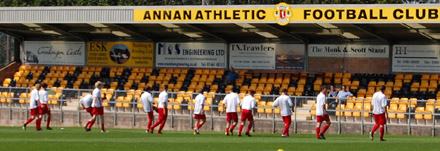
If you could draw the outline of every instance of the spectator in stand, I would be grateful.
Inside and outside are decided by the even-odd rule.
[[[343,104],[346,104],[346,99],[347,101],[348,97],[353,96],[353,94],[351,92],[347,91],[345,86],[342,86],[342,90],[340,91],[339,92],[337,96],[336,101],[337,102],[342,101],[339,103]]]
[[[337,97],[338,93],[338,92],[339,91],[335,90],[335,86],[333,85],[330,86],[330,91],[328,95],[328,97]]]
[[[227,78],[227,85],[235,85],[235,81],[238,77],[239,79],[239,75],[236,71],[235,73],[235,70],[232,66],[228,73]]]

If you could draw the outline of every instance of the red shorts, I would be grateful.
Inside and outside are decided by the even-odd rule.
[[[92,113],[90,114],[95,115],[103,115],[104,113],[104,111],[103,107],[96,107],[92,109]]]
[[[324,121],[326,121],[326,122],[330,121],[329,116],[328,114],[325,114],[321,116],[316,116],[317,118],[317,122],[320,123]]]
[[[241,115],[241,120],[242,122],[246,121],[246,119],[249,121],[253,121],[253,118],[252,111],[250,110],[243,109]]]
[[[287,115],[289,116],[282,116],[282,118],[285,124],[290,125],[291,123],[291,115]]]
[[[39,112],[40,115],[47,114],[51,114],[50,110],[47,105],[48,104],[41,104],[38,106]]]
[[[91,107],[87,107],[89,108],[84,108],[84,110],[85,110],[92,116],[93,115],[92,112],[93,108]]]
[[[38,108],[33,108],[35,109],[30,109],[30,115],[33,116],[38,116],[39,115],[38,112]]]
[[[234,122],[238,122],[238,117],[237,112],[230,112],[225,114],[227,114],[226,120],[227,122],[231,122],[231,120],[234,120]]]
[[[381,113],[383,114],[373,114],[374,118],[376,124],[383,125],[387,124],[386,123],[385,113]]]
[[[164,108],[160,108],[158,109],[159,115],[158,119],[161,120],[166,120],[167,118],[168,111],[165,107],[165,109]],[[162,112],[165,110],[165,114]]]
[[[206,119],[206,118],[205,114],[194,114],[194,119],[200,119],[198,120],[202,119]]]

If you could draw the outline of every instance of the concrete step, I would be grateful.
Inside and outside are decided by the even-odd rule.
[[[298,115],[296,116],[297,120],[312,120],[312,116],[310,115]]]
[[[66,106],[78,106],[80,104],[77,102],[68,102],[67,101]]]

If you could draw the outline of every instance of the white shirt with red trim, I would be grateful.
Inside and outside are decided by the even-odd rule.
[[[203,110],[202,106],[204,105],[206,98],[203,94],[200,94],[196,96],[195,101],[194,114],[202,114],[202,110]]]
[[[237,112],[237,105],[240,104],[240,99],[238,94],[234,93],[231,93],[226,95],[223,101],[223,105],[224,104],[228,105],[226,107],[226,113],[235,112]]]
[[[291,109],[290,109],[293,105],[293,104],[289,96],[285,95],[281,95],[274,101],[273,106],[274,107],[280,106],[280,112],[281,116],[290,116],[291,114]]]

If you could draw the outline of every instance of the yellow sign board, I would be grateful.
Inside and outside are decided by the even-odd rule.
[[[350,22],[375,22],[379,23],[396,22],[436,22],[440,21],[440,8],[438,5],[426,7],[407,7],[411,5],[407,5],[332,5],[325,6],[321,5],[314,7],[314,5],[307,5],[307,8],[302,5],[291,5],[284,3],[280,3],[272,7],[265,5],[242,6],[244,8],[230,7],[222,8],[216,7],[190,8],[150,9],[134,9],[134,22],[148,22],[155,23],[168,22],[177,23],[181,22],[190,23],[225,23],[229,22],[234,23],[246,22],[251,23],[277,23],[281,25],[285,25],[290,23],[321,22],[335,23]]]
[[[87,65],[112,66],[131,66],[152,67],[153,65],[153,42],[111,42],[93,41],[87,43]]]

